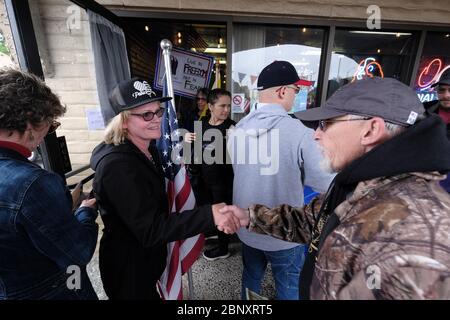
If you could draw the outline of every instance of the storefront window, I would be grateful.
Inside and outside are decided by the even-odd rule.
[[[276,60],[283,60],[291,62],[295,67],[300,77],[313,82],[311,86],[303,87],[298,95],[296,107],[291,112],[298,111],[315,106],[318,75],[324,35],[324,30],[300,26],[296,27],[276,27],[260,25],[242,25],[236,24],[234,28],[234,51],[232,57],[232,110],[236,118],[240,118],[235,114],[245,114],[251,110],[257,100],[257,79],[260,72],[265,66]]]
[[[438,81],[442,73],[446,70],[450,68],[450,33],[431,33],[430,31],[427,35],[419,67],[418,72],[415,78],[414,87],[419,98],[423,102],[427,102],[437,100],[437,95],[435,89],[430,86]]]
[[[406,83],[408,75],[408,71],[411,66],[412,60],[412,50],[414,38],[413,33],[396,31],[391,32],[351,30],[336,29],[330,68],[327,97],[331,96],[338,88],[350,82],[359,80],[368,77],[378,76],[395,78]]]
[[[149,77],[153,78],[157,56],[156,54],[160,46],[161,39],[169,39],[172,43],[174,48],[182,49],[214,57],[214,68],[209,87],[225,87],[226,83],[226,55],[227,45],[226,41],[227,37],[226,25],[218,23],[200,23],[197,21],[181,21],[144,18],[129,18],[124,21],[133,28],[134,33],[140,37],[140,42],[141,50],[134,49],[135,43],[132,38],[128,43],[130,54],[131,71],[133,75]],[[143,62],[141,57],[142,49],[147,50],[146,57],[147,61]],[[219,71],[220,76],[216,77],[215,72]]]
[[[162,39],[169,39],[173,46],[172,55],[177,67],[172,67],[175,103],[181,127],[186,128],[191,127],[189,114],[197,108],[196,91],[205,87],[209,89],[220,88],[226,88],[227,74],[226,75],[227,35],[226,23],[179,20],[143,18],[129,18],[124,21],[131,27],[138,38],[128,35],[128,44],[130,59],[130,67],[132,75],[154,79],[158,75],[155,87],[158,91],[161,87],[163,71],[157,69],[157,57]],[[190,66],[201,69],[203,73],[200,79],[191,75]],[[206,62],[198,64],[196,59],[213,61],[212,63]],[[184,60],[188,65],[181,63],[184,57],[189,56],[193,58]],[[205,114],[209,109],[205,108]]]

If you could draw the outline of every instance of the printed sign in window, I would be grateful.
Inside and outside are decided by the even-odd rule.
[[[209,87],[209,84],[214,62],[214,57],[189,51],[184,50],[177,48],[173,48],[171,52],[171,57],[170,59],[173,89],[175,94],[187,97],[195,97],[197,90],[203,87]],[[164,60],[161,49],[159,49],[154,87],[162,91],[165,72]]]

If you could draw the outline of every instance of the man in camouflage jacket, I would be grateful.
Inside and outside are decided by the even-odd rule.
[[[335,172],[339,172],[327,193],[317,198],[305,208],[295,208],[285,205],[272,209],[259,205],[252,205],[247,212],[232,205],[221,210],[231,210],[242,219],[242,224],[247,224],[250,212],[249,231],[266,234],[285,240],[309,244],[308,257],[300,278],[301,299],[450,299],[450,196],[437,183],[446,177],[442,173],[450,170],[450,144],[447,139],[445,126],[438,116],[420,117],[424,110],[413,90],[393,79],[372,78],[359,81],[348,85],[337,91],[323,106],[296,114],[306,125],[317,127],[315,137],[321,146],[328,161],[324,166]]]

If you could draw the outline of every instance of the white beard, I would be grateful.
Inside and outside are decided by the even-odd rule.
[[[323,157],[320,161],[319,163],[319,167],[325,172],[330,173],[336,173],[336,171],[332,168],[331,164],[331,160],[329,159],[324,151],[324,149],[319,144],[319,147],[322,153]]]
[[[322,160],[319,162],[319,166],[324,172],[331,173],[336,173],[336,171],[332,168],[330,159],[328,157],[324,156]]]

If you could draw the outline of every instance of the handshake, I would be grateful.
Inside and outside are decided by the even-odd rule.
[[[234,205],[227,205],[224,203],[221,203],[212,205],[212,210],[213,214],[214,222],[218,230],[223,232],[227,234],[231,234],[236,232],[240,227],[245,227],[249,224],[250,220],[249,211],[238,207]]]

